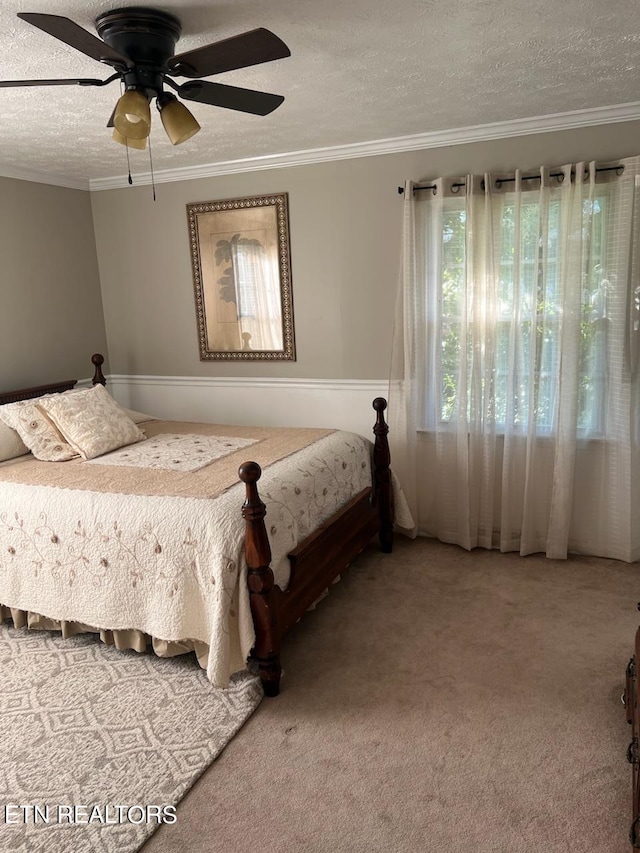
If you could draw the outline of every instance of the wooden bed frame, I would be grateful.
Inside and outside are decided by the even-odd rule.
[[[281,673],[280,655],[283,639],[287,632],[378,533],[382,552],[391,552],[393,543],[393,506],[387,424],[383,415],[388,403],[380,397],[372,401],[377,418],[374,426],[373,485],[364,489],[290,552],[291,574],[286,592],[275,584],[271,564],[271,553],[265,521],[266,509],[258,493],[257,483],[261,475],[260,465],[249,460],[239,467],[239,476],[246,488],[246,500],[241,508],[246,524],[245,556],[248,567],[248,582],[251,610],[257,639],[252,652],[266,696],[275,696],[279,694]],[[78,380],[67,381],[0,394],[0,405],[72,389]],[[96,353],[90,358],[95,368],[92,383],[106,385],[106,380],[102,372],[103,356]]]

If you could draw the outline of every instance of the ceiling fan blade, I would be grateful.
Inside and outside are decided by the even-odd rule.
[[[292,54],[286,44],[278,37],[267,29],[258,28],[236,36],[174,56],[168,62],[170,73],[191,78],[207,76],[288,57]]]
[[[257,115],[267,115],[277,108],[284,100],[284,96],[200,80],[188,82],[176,88],[182,98],[207,104],[240,111]]]
[[[73,78],[71,79],[28,80],[4,81],[0,81],[0,87],[6,88],[11,87],[54,86],[70,85],[91,86],[100,86],[105,85],[105,81],[97,79],[85,78]]]
[[[17,13],[18,17],[97,61],[109,64],[113,66],[126,68],[129,64],[128,60],[100,39],[93,35],[70,19],[62,16],[38,13]]]

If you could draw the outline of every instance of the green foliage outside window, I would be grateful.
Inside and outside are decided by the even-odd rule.
[[[531,420],[543,432],[553,426],[556,389],[560,365],[560,337],[563,319],[562,263],[558,253],[564,227],[582,228],[569,238],[580,240],[583,273],[580,285],[580,345],[578,429],[596,431],[603,429],[604,411],[604,356],[608,323],[610,281],[604,268],[607,202],[605,190],[594,200],[584,202],[581,224],[562,223],[559,200],[542,207],[537,192],[527,193],[517,210],[513,195],[505,196],[495,244],[491,290],[483,301],[479,300],[480,286],[469,263],[469,286],[464,290],[468,224],[463,199],[448,199],[442,221],[442,260],[438,326],[440,391],[437,417],[449,422],[463,405],[469,421],[479,415],[475,408],[483,405],[482,419],[492,418],[498,427],[508,425],[525,430]],[[467,374],[461,376],[461,355],[466,351]]]

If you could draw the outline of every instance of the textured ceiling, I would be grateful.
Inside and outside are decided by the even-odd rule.
[[[263,25],[285,41],[293,53],[290,58],[216,76],[215,81],[282,94],[286,102],[268,117],[258,117],[189,102],[203,130],[185,144],[174,148],[166,138],[154,108],[152,142],[155,171],[367,141],[638,101],[640,97],[640,33],[635,27],[637,3],[632,0],[458,0],[234,0],[146,2],[137,0],[127,5],[147,6],[171,12],[181,20],[183,29],[177,53]],[[105,125],[120,92],[117,81],[104,89],[73,87],[0,89],[0,173],[30,171],[78,181],[121,175],[126,171],[126,150],[112,141]],[[81,76],[105,78],[111,71],[16,17],[18,11],[64,14],[95,34],[93,22],[98,13],[128,4],[101,0],[2,0],[0,7],[0,79]],[[131,151],[132,168],[148,171],[148,152]]]

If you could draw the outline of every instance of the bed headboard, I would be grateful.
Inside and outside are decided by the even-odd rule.
[[[58,393],[72,389],[77,383],[77,379],[71,379],[45,385],[36,386],[24,389],[19,389],[7,392],[0,392],[0,405],[34,398],[52,393]],[[97,353],[92,356],[91,360],[94,367],[94,375],[92,379],[92,385],[99,384],[105,385],[106,381],[102,372],[102,365],[104,362],[104,358],[101,354]]]

